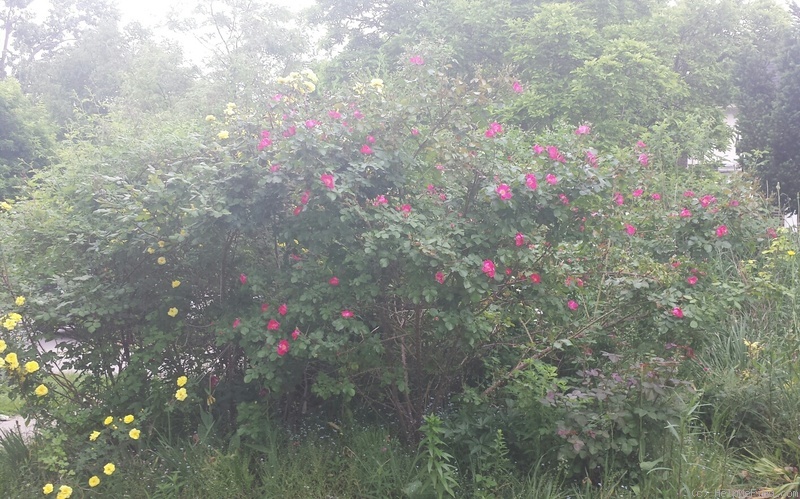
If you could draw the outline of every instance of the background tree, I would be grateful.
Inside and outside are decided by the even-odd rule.
[[[11,198],[16,193],[15,189],[29,176],[31,171],[48,165],[53,156],[55,144],[54,127],[49,116],[43,106],[36,104],[23,94],[19,82],[12,78],[0,79],[0,199]]]

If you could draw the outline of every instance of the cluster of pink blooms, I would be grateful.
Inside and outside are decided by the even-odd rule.
[[[489,127],[484,134],[486,137],[491,138],[502,133],[503,131],[502,125],[497,122],[492,122]]]
[[[267,147],[272,146],[272,141],[270,137],[270,131],[264,129],[261,133],[261,139],[257,147],[258,151],[261,151]]]
[[[422,56],[418,55],[414,55],[409,58],[409,62],[413,65],[424,65],[424,60]]]

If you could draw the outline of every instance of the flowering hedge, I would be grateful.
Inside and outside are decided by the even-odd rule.
[[[521,83],[509,78],[462,80],[416,55],[392,79],[368,79],[351,91],[327,92],[311,70],[279,79],[272,95],[256,109],[241,109],[233,103],[191,126],[160,135],[112,139],[102,148],[75,151],[67,163],[40,176],[27,200],[16,202],[3,217],[4,241],[14,288],[27,293],[30,335],[50,337],[58,330],[75,341],[66,345],[67,365],[93,380],[61,392],[88,415],[80,424],[88,434],[108,414],[144,412],[142,433],[170,424],[196,425],[191,407],[199,403],[247,435],[256,434],[264,414],[277,405],[286,414],[356,407],[392,418],[406,437],[413,439],[425,414],[442,409],[460,393],[491,399],[501,391],[522,399],[520,379],[537,362],[557,367],[543,411],[573,391],[574,376],[585,378],[587,366],[609,376],[622,357],[633,373],[650,357],[691,360],[706,331],[737,307],[747,306],[746,284],[736,271],[737,262],[755,255],[768,237],[764,203],[748,182],[696,171],[654,171],[646,143],[629,144],[613,155],[593,148],[590,123],[541,138],[504,126],[493,118]],[[553,422],[552,430],[581,458],[591,453],[584,440],[599,439],[599,433],[580,435],[577,420]],[[32,406],[35,415],[59,417],[56,407]],[[731,259],[729,268],[709,264],[711,256]],[[664,401],[676,385],[653,392]],[[660,364],[652,371],[660,377],[673,367]]]

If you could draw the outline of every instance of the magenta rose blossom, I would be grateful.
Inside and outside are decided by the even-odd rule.
[[[484,260],[482,267],[482,272],[490,278],[494,278],[496,271],[494,261],[486,259],[488,260]]]

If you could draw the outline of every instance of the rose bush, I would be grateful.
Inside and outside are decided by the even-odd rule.
[[[58,167],[41,173],[23,199],[2,215],[4,250],[14,293],[27,296],[30,338],[65,336],[66,367],[76,370],[84,382],[59,391],[87,416],[69,422],[88,434],[109,413],[148,414],[140,435],[168,426],[188,432],[197,427],[197,402],[244,436],[255,435],[270,412],[299,418],[310,410],[347,418],[354,407],[394,421],[405,438],[414,440],[425,414],[442,410],[458,399],[492,405],[505,396],[524,398],[525,386],[518,383],[537,361],[554,367],[550,401],[531,410],[546,412],[566,405],[581,383],[592,385],[593,401],[612,388],[618,406],[630,408],[614,365],[624,355],[626,370],[648,376],[641,363],[653,358],[676,358],[668,373],[679,377],[709,328],[748,301],[747,286],[737,271],[739,262],[757,255],[766,236],[768,209],[749,181],[707,173],[652,170],[646,143],[624,145],[614,154],[594,149],[590,127],[582,125],[536,137],[494,121],[505,102],[516,97],[513,77],[477,77],[466,82],[425,54],[392,77],[366,79],[353,90],[328,91],[310,70],[280,79],[261,105],[249,110],[231,104],[200,121],[177,128],[170,123],[123,138],[108,133],[97,146],[75,146]],[[550,414],[551,436],[569,436],[570,458],[591,459],[610,444],[575,444],[577,420]],[[627,416],[591,429],[608,439],[631,424]],[[41,404],[29,407],[32,415],[65,419],[62,411],[41,412]],[[176,391],[172,383],[182,375],[193,381]],[[665,382],[657,387],[667,391],[685,384]],[[582,410],[597,413],[600,407],[583,402]],[[526,437],[519,432],[513,446],[524,447]],[[729,260],[728,268],[709,264],[711,260]],[[672,413],[655,411],[659,421]]]

